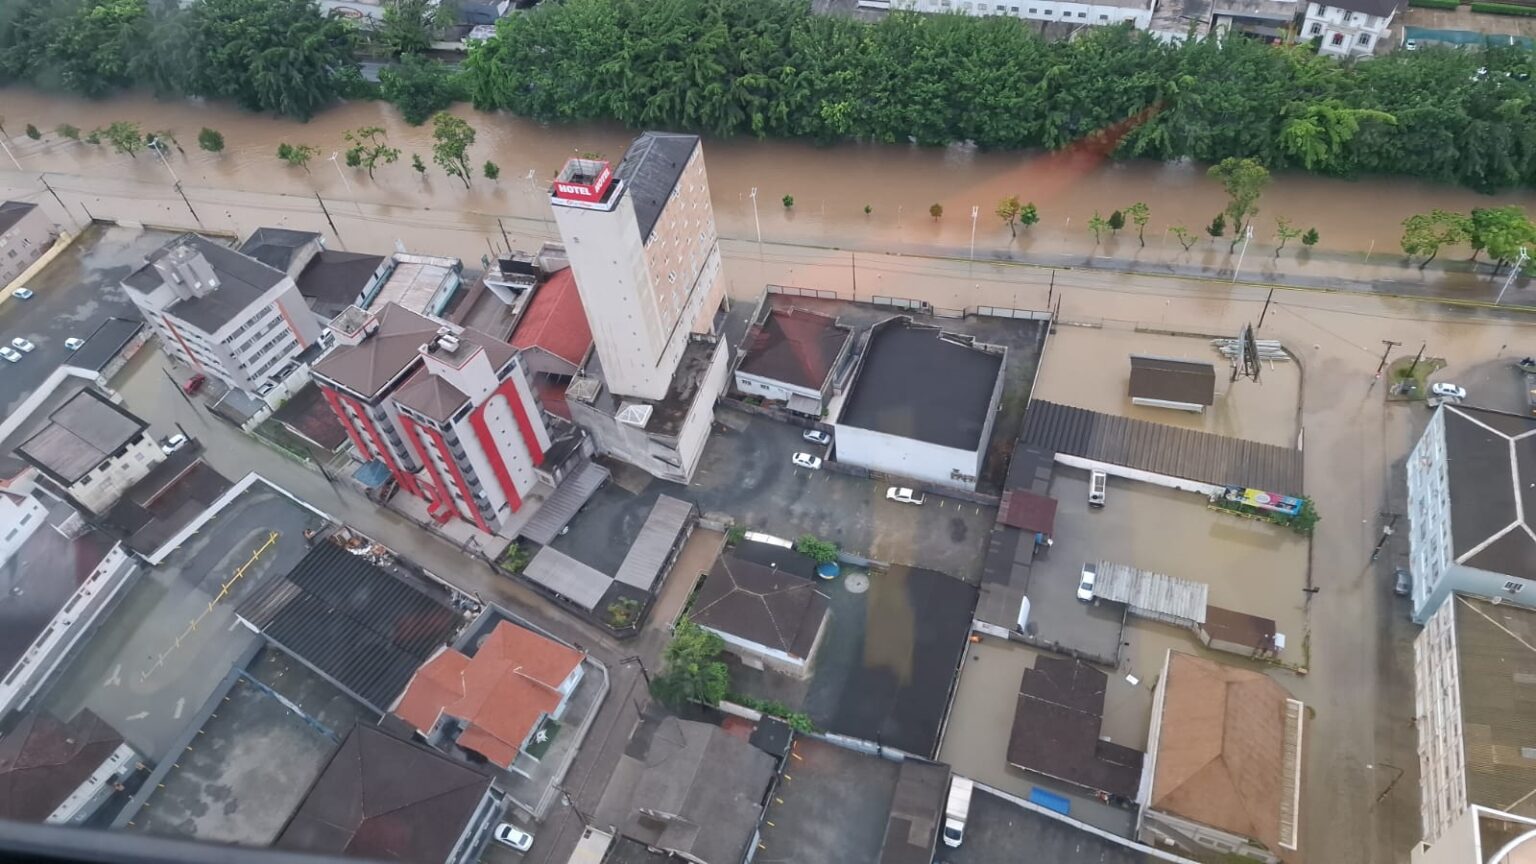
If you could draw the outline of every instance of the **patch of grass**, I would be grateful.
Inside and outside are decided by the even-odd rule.
[[[542,759],[552,745],[562,727],[560,723],[547,717],[543,724],[534,735],[530,743],[525,749],[526,753],[536,759]],[[542,734],[543,740],[538,740]]]
[[[254,431],[257,436],[286,454],[305,462],[310,461],[312,457],[310,444],[287,429],[282,423],[270,418],[257,426]]]
[[[727,695],[726,700],[770,716],[781,719],[794,730],[807,733],[815,732],[816,728],[807,714],[794,711],[782,703],[772,700],[766,700],[739,693],[731,693]]]
[[[530,554],[517,542],[512,542],[503,552],[496,562],[498,568],[511,575],[520,575],[531,559]]]
[[[1389,401],[1415,401],[1425,399],[1428,394],[1428,377],[1438,371],[1446,367],[1447,363],[1443,358],[1422,358],[1415,364],[1414,357],[1406,356],[1392,362],[1386,370],[1387,390],[1385,397]]]
[[[609,627],[616,629],[623,629],[633,626],[643,605],[636,598],[618,598],[606,607],[605,614],[605,621]]]

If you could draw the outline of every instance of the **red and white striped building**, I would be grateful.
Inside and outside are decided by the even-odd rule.
[[[428,502],[428,513],[441,524],[456,517],[492,534],[517,510],[542,478],[540,469],[551,446],[551,438],[516,349],[484,333],[425,317],[393,302],[368,311],[351,306],[330,323],[336,345],[313,366],[313,378],[365,461],[378,460],[388,467],[401,489]]]

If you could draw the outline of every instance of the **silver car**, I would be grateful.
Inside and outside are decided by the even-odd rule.
[[[12,363],[17,363],[22,359],[22,355],[10,347],[0,346],[0,356]]]
[[[1077,599],[1084,602],[1091,602],[1094,598],[1094,589],[1097,573],[1097,565],[1093,563],[1085,563],[1082,568],[1079,585],[1076,592]]]

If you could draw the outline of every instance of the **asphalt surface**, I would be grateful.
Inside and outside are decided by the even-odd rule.
[[[9,414],[70,355],[64,341],[71,337],[86,338],[109,317],[142,318],[118,283],[150,252],[177,236],[179,232],[96,224],[85,229],[77,239],[26,286],[36,293],[30,301],[11,298],[0,303],[0,342],[9,345],[16,336],[31,341],[37,347],[16,363],[0,362],[0,411]]]
[[[841,864],[872,864],[879,859],[899,771],[897,763],[842,748],[811,738],[797,738],[785,771],[790,777],[781,782],[766,812],[756,862],[837,862]]]
[[[1072,862],[1076,864],[1141,864],[1155,860],[1146,854],[1078,829],[1071,825],[1024,808],[982,790],[973,792],[962,844],[957,848],[940,845],[934,859],[935,864],[996,864],[1024,860],[1044,862]],[[1021,850],[1028,850],[1028,858],[1019,858]]]

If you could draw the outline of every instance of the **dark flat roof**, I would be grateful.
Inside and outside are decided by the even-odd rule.
[[[323,250],[313,257],[295,281],[300,292],[314,313],[325,318],[332,318],[355,302],[384,260],[384,256],[331,250]]]
[[[1145,355],[1130,355],[1131,368],[1128,394],[1133,398],[1143,398],[1207,406],[1214,404],[1215,368],[1211,363]]]
[[[490,788],[490,778],[467,765],[370,726],[359,724],[352,730],[308,792],[301,805],[274,844],[277,849],[309,851],[412,864],[443,864],[453,851]]]
[[[11,727],[0,735],[0,819],[41,823],[102,765],[123,742],[122,735],[88,709],[83,709],[68,724],[49,714],[29,711],[14,717]]]
[[[199,235],[189,233],[175,239],[149,255],[145,263],[123,280],[125,285],[145,293],[152,292],[162,284],[162,277],[152,264],[179,247],[189,247],[202,255],[218,276],[220,285],[203,296],[179,301],[168,307],[168,312],[211,334],[249,307],[256,299],[287,276],[284,272]]]
[[[744,339],[746,355],[738,367],[738,371],[814,390],[822,390],[833,370],[834,365],[851,338],[851,329],[838,324],[835,317],[795,308],[784,310],[770,309],[765,321],[751,330]]]
[[[236,613],[290,653],[314,667],[381,713],[388,709],[416,671],[439,647],[449,642],[464,621],[452,608],[331,540],[319,541],[287,576],[274,579],[238,607]]]
[[[1021,444],[1102,462],[1215,485],[1238,485],[1295,496],[1303,494],[1303,466],[1302,451],[1108,414],[1037,399],[1028,407],[1019,440]]]
[[[679,180],[700,140],[697,135],[648,131],[641,134],[630,146],[615,171],[615,176],[625,181],[626,193],[631,197],[642,243],[646,242]]]
[[[1441,408],[1444,419],[1453,557],[1460,563],[1508,576],[1536,579],[1536,473],[1536,418],[1477,408],[1447,405]]]
[[[690,617],[698,625],[724,632],[797,658],[808,658],[827,614],[828,600],[812,582],[796,575],[737,558],[726,552],[716,561],[695,597]]]
[[[1097,791],[1133,798],[1137,792],[1144,754],[1131,748],[1099,740],[1107,675],[1085,662],[1043,655],[1036,656],[1034,668],[1024,670],[1007,753],[1009,764]]]
[[[240,253],[255,259],[272,268],[286,272],[291,263],[297,250],[320,237],[318,233],[282,228],[263,227],[256,229],[239,248]]]
[[[144,433],[147,424],[93,389],[88,388],[78,392],[49,414],[48,422],[34,432],[16,448],[18,455],[64,487],[71,486]]]
[[[110,316],[68,358],[67,364],[99,372],[121,353],[124,348],[144,327],[143,321]]]
[[[95,529],[89,529],[71,540],[52,527],[74,511],[65,504],[60,504],[40,519],[44,521],[0,568],[0,678],[9,671],[106,556],[115,544],[112,538]]]
[[[38,206],[33,203],[8,200],[0,203],[0,233],[7,231]]]
[[[837,424],[857,427],[963,450],[979,450],[986,444],[980,439],[991,410],[992,395],[1002,370],[1003,356],[964,345],[936,328],[912,324],[910,319],[901,318],[873,326],[861,366]]]
[[[179,531],[199,516],[234,484],[202,461],[200,448],[185,445],[156,466],[109,509],[103,518],[109,527],[120,535],[131,550],[145,555],[153,553]]]
[[[947,765],[908,759],[901,762],[883,845],[880,853],[879,864],[931,864],[947,797],[951,771]]]

